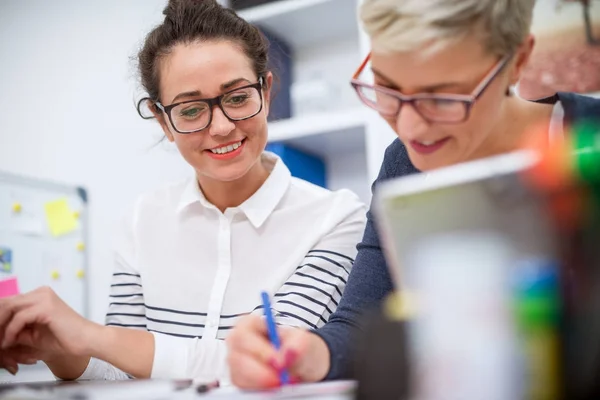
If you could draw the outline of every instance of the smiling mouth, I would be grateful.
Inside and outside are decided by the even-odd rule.
[[[227,145],[211,149],[208,150],[214,154],[226,154],[231,152],[239,148],[243,143],[246,139],[242,139],[244,140]]]
[[[418,141],[414,140],[410,142],[412,148],[417,152],[424,155],[433,153],[440,149],[440,148],[451,138],[447,137],[442,139],[434,141]]]

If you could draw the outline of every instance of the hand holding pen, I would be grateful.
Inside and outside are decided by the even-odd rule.
[[[270,300],[268,293],[263,291],[261,294],[265,317],[268,331],[269,339],[278,353],[281,348],[281,344],[277,330],[274,318],[271,307]],[[282,368],[279,372],[280,380],[281,385],[285,385],[289,383],[289,376],[288,372],[286,368]]]
[[[236,386],[243,389],[266,389],[280,387],[282,382],[280,372],[286,371],[290,384],[302,382],[317,382],[324,379],[329,369],[330,354],[326,344],[319,336],[306,329],[287,326],[277,326],[276,332],[280,346],[278,351],[271,338],[266,317],[255,314],[251,314],[241,319],[226,339],[231,382]],[[265,308],[268,312],[272,314],[270,305]],[[275,327],[274,318],[271,327]]]

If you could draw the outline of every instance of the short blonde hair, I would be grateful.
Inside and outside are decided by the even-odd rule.
[[[426,48],[433,51],[472,35],[481,36],[482,44],[487,51],[500,56],[513,54],[529,34],[535,0],[364,0],[361,7],[360,16],[366,32],[371,38],[373,50],[381,53],[413,51]]]

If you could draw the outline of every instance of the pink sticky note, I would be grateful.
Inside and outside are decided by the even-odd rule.
[[[0,298],[2,298],[19,294],[18,284],[17,279],[16,277],[11,277],[6,279],[0,280]]]

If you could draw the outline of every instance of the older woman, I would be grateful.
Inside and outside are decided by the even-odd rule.
[[[534,0],[364,0],[361,10],[361,19],[371,40],[371,66],[374,76],[374,86],[363,82],[359,78],[367,60],[359,68],[352,82],[362,101],[381,115],[397,133],[398,138],[387,150],[377,183],[390,178],[416,173],[515,150],[531,126],[549,125],[548,140],[565,135],[564,124],[600,116],[600,101],[571,93],[562,93],[537,101],[527,101],[513,94],[512,87],[517,84],[533,50],[534,39],[530,32]],[[368,222],[351,275],[338,309],[324,326],[314,331],[281,328],[282,349],[278,354],[267,340],[264,323],[257,316],[242,320],[229,337],[229,363],[234,383],[241,387],[258,388],[272,385],[278,381],[278,370],[284,367],[301,380],[314,381],[347,377],[353,348],[351,339],[363,310],[377,306],[393,288],[377,234],[373,215],[369,213]]]

